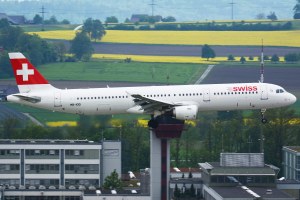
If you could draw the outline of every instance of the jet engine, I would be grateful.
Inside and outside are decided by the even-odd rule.
[[[183,120],[192,120],[196,119],[198,110],[198,106],[196,105],[189,105],[185,106],[180,106],[174,107],[173,112],[173,114],[176,119]]]

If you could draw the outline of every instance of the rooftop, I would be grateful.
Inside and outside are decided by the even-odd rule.
[[[292,199],[290,200],[294,199],[282,191],[275,188],[269,188],[259,187],[261,188],[255,187],[245,187],[244,189],[241,187],[212,187],[218,194],[224,198],[253,198],[258,195],[264,199],[285,199],[287,200]]]
[[[99,142],[97,142],[86,140],[60,140],[42,139],[7,139],[0,139],[0,144],[99,144]]]
[[[246,166],[240,167],[228,167],[220,166],[220,164],[216,162],[211,162],[213,163],[199,163],[199,167],[205,171],[210,171],[210,174],[213,175],[269,175],[274,176],[275,174],[275,170],[270,166],[266,165],[263,167],[251,167],[253,166],[245,167]]]
[[[292,151],[299,153],[300,153],[300,146],[286,146],[282,148],[285,148]]]
[[[188,173],[190,172],[195,173],[199,173],[202,171],[198,168],[183,168],[171,167],[170,170],[171,173]]]

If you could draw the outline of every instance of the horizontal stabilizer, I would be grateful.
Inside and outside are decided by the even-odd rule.
[[[25,101],[27,101],[33,103],[37,103],[41,101],[41,97],[33,96],[27,96],[19,94],[14,94],[13,96],[17,97]]]

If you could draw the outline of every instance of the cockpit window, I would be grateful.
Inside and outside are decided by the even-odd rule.
[[[282,89],[276,89],[276,93],[284,93],[284,90]]]

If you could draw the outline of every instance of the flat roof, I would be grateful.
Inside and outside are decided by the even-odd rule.
[[[222,197],[225,198],[253,198],[253,196],[240,187],[211,187],[212,189]]]
[[[247,187],[249,190],[258,195],[264,199],[276,199],[281,198],[279,199],[293,200],[295,199],[284,192],[280,190],[275,188],[257,187]],[[248,192],[244,189],[240,187],[210,187],[221,196],[224,198],[254,198],[254,196],[250,193]]]
[[[42,139],[0,139],[0,145],[3,144],[86,144],[95,144],[99,145],[100,143],[101,142],[97,142],[86,140],[60,140]]]
[[[210,175],[248,175],[246,176],[253,175],[265,175],[274,176],[275,174],[275,170],[270,166],[266,165],[263,167],[251,167],[253,166],[245,167],[236,167],[232,166],[228,167],[220,166],[220,163],[216,162],[213,162],[209,163],[199,163],[199,166],[204,169],[206,170],[210,170]]]
[[[268,167],[216,167],[218,168],[213,168],[211,171],[211,175],[248,175],[269,175],[274,176],[275,174],[274,170]]]
[[[283,148],[290,150],[295,152],[300,153],[300,146],[284,146]]]

